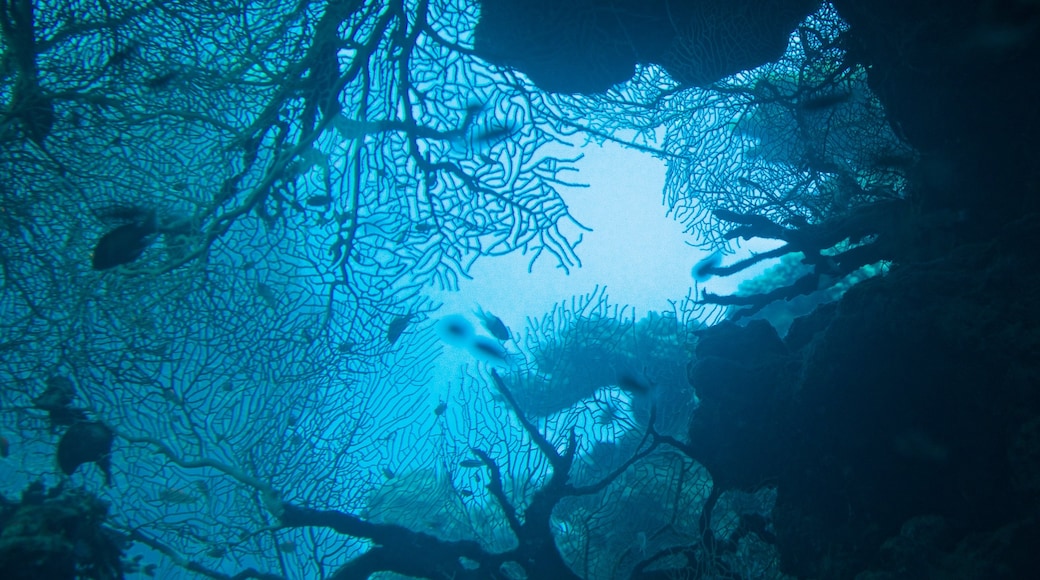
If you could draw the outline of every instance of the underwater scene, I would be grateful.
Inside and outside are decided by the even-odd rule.
[[[0,578],[7,580],[121,579],[332,580],[363,579],[1040,579],[1040,149],[1040,1],[1020,0],[0,0]]]

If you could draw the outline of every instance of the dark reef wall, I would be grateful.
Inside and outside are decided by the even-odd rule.
[[[851,27],[847,43],[850,58],[869,66],[869,85],[884,103],[893,127],[924,155],[919,184],[928,190],[924,200],[929,206],[968,210],[981,230],[994,227],[1010,216],[1036,210],[1040,168],[1035,160],[1040,91],[1040,3],[1030,0],[955,0],[944,2],[929,0],[834,0],[835,7]]]
[[[703,403],[691,425],[691,448],[722,487],[745,488],[774,483],[779,488],[774,523],[786,570],[803,578],[1037,578],[1033,551],[1040,542],[1040,305],[1040,258],[1038,254],[1040,167],[1036,142],[1040,96],[1040,2],[1028,0],[834,0],[851,28],[845,40],[850,60],[867,65],[870,85],[885,105],[893,129],[922,153],[909,190],[921,213],[939,209],[955,212],[961,221],[956,233],[939,239],[917,239],[887,276],[870,280],[850,290],[839,304],[825,307],[795,323],[783,341],[764,324],[724,325],[705,332],[689,377]],[[487,0],[476,46],[490,60],[519,68],[546,90],[593,93],[627,78],[636,62],[661,62],[681,81],[699,85],[776,57],[795,22],[814,8],[803,2],[688,2],[677,17],[675,2],[648,2],[641,11],[622,1],[592,9],[592,2],[544,3]],[[706,54],[695,42],[683,41],[676,22],[700,19],[710,31],[692,32],[724,57],[677,65],[676,56]],[[565,31],[540,29],[538,17],[550,10],[570,10]]]
[[[790,33],[819,3],[812,0],[789,0],[782,2],[763,0],[716,0],[708,2],[682,2],[663,0],[482,0],[475,42],[477,52],[488,61],[518,69],[545,91],[569,93],[597,93],[631,78],[636,64],[660,63],[679,83],[705,86],[724,77],[778,59],[785,50]]]
[[[1034,302],[1040,283],[1040,258],[1023,249],[1040,224],[1035,217],[1009,224],[1004,233],[989,242],[962,245],[942,260],[894,268],[889,275],[869,280],[851,289],[842,301],[797,321],[783,344],[761,321],[740,328],[727,324],[705,331],[689,375],[703,403],[691,426],[691,448],[722,486],[751,488],[770,481],[779,487],[774,523],[786,569],[801,577],[849,578],[874,567],[886,573],[928,572],[918,577],[943,577],[970,564],[973,570],[965,577],[1026,577],[1037,568],[1029,552],[1040,530],[1034,520],[1040,494],[1040,451],[1037,447],[1040,363],[1040,314]],[[920,518],[928,518],[928,538],[919,537]],[[922,548],[911,555],[897,548],[909,542]],[[989,553],[974,553],[980,541],[987,544]]]

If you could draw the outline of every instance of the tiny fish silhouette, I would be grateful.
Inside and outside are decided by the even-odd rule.
[[[95,246],[92,256],[92,267],[96,270],[105,270],[129,263],[139,258],[148,247],[154,242],[157,230],[153,222],[145,223],[130,223],[119,226],[103,235]]]
[[[509,330],[500,318],[491,313],[478,308],[476,315],[480,318],[483,325],[494,337],[502,341],[506,341],[510,339],[511,335]]]
[[[330,205],[334,199],[331,196],[325,195],[310,196],[306,201],[306,205],[314,207],[324,207]]]
[[[437,324],[436,329],[438,334],[444,342],[454,346],[463,346],[468,345],[474,334],[474,330],[472,324],[462,316],[455,314],[443,317]]]
[[[394,344],[400,337],[406,329],[414,316],[414,314],[408,314],[403,316],[399,316],[395,318],[389,323],[387,333],[387,339],[390,344]]]
[[[477,359],[485,362],[493,366],[504,368],[512,367],[509,354],[502,345],[498,342],[482,336],[475,336],[470,347],[470,351]]]
[[[692,269],[691,273],[695,281],[699,282],[703,282],[709,279],[715,274],[717,269],[721,264],[721,251],[715,251],[708,256],[697,263]]]

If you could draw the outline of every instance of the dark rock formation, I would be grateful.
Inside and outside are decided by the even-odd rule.
[[[63,490],[59,488],[46,491],[41,483],[30,485],[23,495],[21,502],[14,503],[0,497],[0,577],[9,580],[70,580],[74,579],[113,580],[123,579],[123,566],[121,559],[124,541],[113,532],[102,526],[109,506],[84,490]]]
[[[798,321],[784,345],[760,321],[742,329],[726,324],[704,334],[690,376],[703,402],[691,426],[691,449],[723,487],[744,489],[774,482],[779,490],[773,525],[787,571],[803,577],[850,577],[889,559],[889,571],[905,568],[906,525],[926,517],[942,522],[943,532],[930,535],[934,555],[912,565],[936,575],[951,565],[954,547],[984,570],[999,565],[1014,577],[1026,577],[1035,570],[1025,548],[1037,530],[1030,518],[1040,497],[1040,453],[1037,449],[1040,363],[1040,312],[1032,299],[1040,285],[1040,259],[1022,249],[1040,225],[1035,217],[1010,224],[1002,235],[991,242],[960,246],[944,260],[897,267],[887,276],[869,280],[851,289],[839,304]],[[991,552],[966,546],[1000,540],[1002,548]]]
[[[705,86],[724,77],[777,59],[784,53],[791,30],[819,4],[808,0],[745,0],[686,2],[663,0],[482,0],[475,44],[477,52],[488,61],[518,69],[545,91],[569,93],[598,93],[630,78],[636,64],[660,63],[680,84]]]

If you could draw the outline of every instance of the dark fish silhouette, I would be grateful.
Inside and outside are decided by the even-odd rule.
[[[480,318],[483,325],[494,337],[502,341],[506,341],[510,339],[511,335],[509,330],[501,320],[501,319],[491,313],[478,308],[475,314]]]
[[[319,195],[315,196],[311,196],[305,201],[306,205],[314,207],[324,207],[329,206],[333,201],[333,197],[326,195]]]
[[[154,242],[159,230],[156,211],[133,207],[114,207],[103,211],[99,217],[106,221],[125,222],[104,234],[97,243],[92,254],[92,265],[95,270],[105,270],[134,261],[141,256],[145,249]]]
[[[471,352],[477,359],[497,367],[506,368],[513,367],[509,354],[500,343],[483,336],[475,336],[470,347]]]
[[[444,342],[454,346],[467,346],[475,333],[472,324],[462,316],[456,314],[443,317],[437,324],[436,329],[438,334]]]
[[[192,235],[194,229],[190,220],[184,219],[166,224],[161,224],[156,210],[132,206],[116,206],[100,211],[97,216],[104,222],[120,224],[101,236],[92,253],[92,265],[95,270],[104,270],[129,263],[139,258],[143,253],[156,239],[159,234],[166,234],[168,243],[172,239],[182,246],[186,238]]]
[[[58,464],[64,474],[71,475],[81,464],[95,462],[104,472],[106,485],[111,485],[111,449],[114,439],[113,432],[101,422],[91,421],[81,421],[74,424],[63,434],[58,443],[57,454]]]
[[[716,269],[721,265],[721,251],[715,251],[707,257],[698,262],[692,269],[691,273],[696,282],[703,282],[711,278],[716,273]]]
[[[639,372],[629,368],[625,368],[617,372],[617,383],[618,387],[627,392],[635,394],[645,394],[650,392],[654,384],[643,372]]]
[[[95,270],[105,270],[134,261],[141,256],[144,251],[155,239],[156,230],[154,226],[133,223],[120,226],[110,231],[103,236],[95,247],[92,257],[92,265]]]
[[[471,459],[466,459],[468,460],[463,460],[459,462],[459,467],[470,468],[476,468],[481,467],[485,464],[481,460]]]
[[[408,326],[415,314],[407,314],[407,315],[396,317],[389,323],[387,333],[387,339],[390,344],[394,344],[400,337]]]

